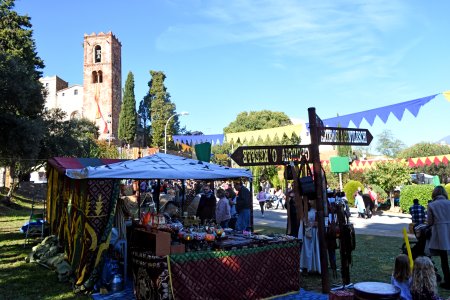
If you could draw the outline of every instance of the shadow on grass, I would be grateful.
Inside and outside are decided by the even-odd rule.
[[[57,274],[43,267],[33,263],[17,262],[18,263],[11,264],[1,270],[0,279],[2,283],[0,286],[0,295],[2,295],[3,299],[72,299],[76,298],[81,299],[91,299],[87,296],[78,296],[74,295],[70,284],[58,282]]]

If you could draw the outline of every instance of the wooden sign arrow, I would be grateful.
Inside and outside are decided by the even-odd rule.
[[[319,129],[321,133],[319,144],[324,145],[345,145],[366,146],[370,145],[373,138],[371,134],[368,129],[347,128],[333,127],[323,127]]]
[[[281,145],[277,146],[240,146],[229,156],[240,166],[276,165],[281,165],[293,161],[299,161],[302,155],[308,155],[309,149],[309,145]]]

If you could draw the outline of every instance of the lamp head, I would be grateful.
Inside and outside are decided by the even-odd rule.
[[[189,112],[183,111],[185,112],[180,112],[179,115],[189,115]]]

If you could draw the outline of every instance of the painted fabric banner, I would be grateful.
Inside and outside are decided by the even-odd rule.
[[[98,269],[103,252],[108,249],[110,236],[115,213],[116,203],[119,193],[119,181],[114,179],[90,180],[74,180],[67,177],[49,162],[49,173],[47,201],[48,220],[50,225],[51,233],[57,235],[64,248],[67,259],[73,270],[76,280],[76,289],[92,289],[100,274]],[[72,158],[69,162],[69,166],[75,166],[78,162]],[[57,167],[64,168],[61,164]]]

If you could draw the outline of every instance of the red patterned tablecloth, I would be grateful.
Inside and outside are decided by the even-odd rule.
[[[300,290],[299,255],[300,250],[298,242],[275,243],[270,245],[244,249],[226,251],[194,252],[170,256],[170,274],[172,282],[172,293],[176,299],[260,299]]]

